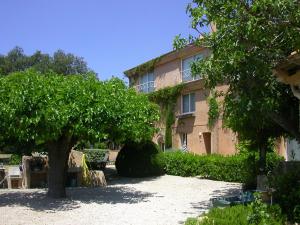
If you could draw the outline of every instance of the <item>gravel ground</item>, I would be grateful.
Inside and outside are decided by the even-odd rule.
[[[63,200],[55,200],[45,197],[45,190],[38,189],[22,190],[0,190],[0,225],[104,225],[108,224],[113,225],[168,225],[183,224],[186,218],[197,216],[209,208],[209,199],[218,196],[230,195],[239,191],[242,186],[239,184],[214,181],[196,178],[187,178],[165,175],[164,176],[151,178],[119,178],[109,181],[107,187],[95,188],[73,188],[67,189],[68,198]]]

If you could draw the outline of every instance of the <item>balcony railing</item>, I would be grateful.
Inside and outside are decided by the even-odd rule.
[[[192,76],[191,69],[189,69],[181,71],[182,83],[183,81],[183,83],[192,81],[201,79],[202,78],[198,75],[196,76]]]
[[[149,81],[151,82],[143,83],[145,84],[136,85],[136,88],[139,92],[148,93],[155,91],[155,88],[154,81]]]

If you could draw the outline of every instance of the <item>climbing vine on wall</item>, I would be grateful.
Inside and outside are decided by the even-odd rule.
[[[156,64],[160,61],[163,56],[159,56],[161,57],[158,57],[142,64],[136,67],[131,69],[124,72],[127,76],[140,75],[149,72],[153,71]]]
[[[218,119],[220,114],[219,110],[219,106],[217,100],[217,94],[216,92],[212,92],[210,96],[209,96],[207,100],[208,102],[209,109],[208,114],[208,126],[211,130],[215,124],[216,123]]]
[[[165,147],[167,148],[171,148],[172,146],[172,124],[174,124],[175,120],[174,110],[176,103],[176,101],[182,90],[184,85],[180,84],[175,86],[171,87],[164,88],[154,92],[148,94],[149,99],[159,105],[161,109],[162,119],[164,120],[165,124]]]

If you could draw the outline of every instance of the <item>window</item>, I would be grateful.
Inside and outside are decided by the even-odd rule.
[[[191,94],[183,95],[182,98],[182,114],[190,113],[195,112],[195,93],[189,93]]]
[[[186,82],[198,79],[197,77],[193,77],[191,73],[191,66],[193,62],[201,60],[203,57],[203,55],[202,54],[198,54],[193,56],[182,60],[182,81],[185,82]]]
[[[145,74],[141,76],[140,77],[140,81],[138,86],[138,90],[141,92],[147,93],[155,91],[154,90],[154,76],[153,72]]]

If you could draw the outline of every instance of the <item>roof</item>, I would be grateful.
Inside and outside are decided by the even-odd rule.
[[[277,65],[275,68],[275,74],[281,82],[291,85],[299,85],[300,83],[300,56],[299,52],[293,52],[287,59],[277,64]]]
[[[194,49],[194,48],[198,49],[202,49],[205,47],[199,47],[193,44],[190,44],[185,47],[179,50],[174,50],[157,57],[150,60],[137,66],[123,72],[128,77],[129,77],[143,73],[149,72],[153,71],[154,68],[159,65],[164,64],[168,62],[181,57],[184,53],[189,51],[190,49]]]

